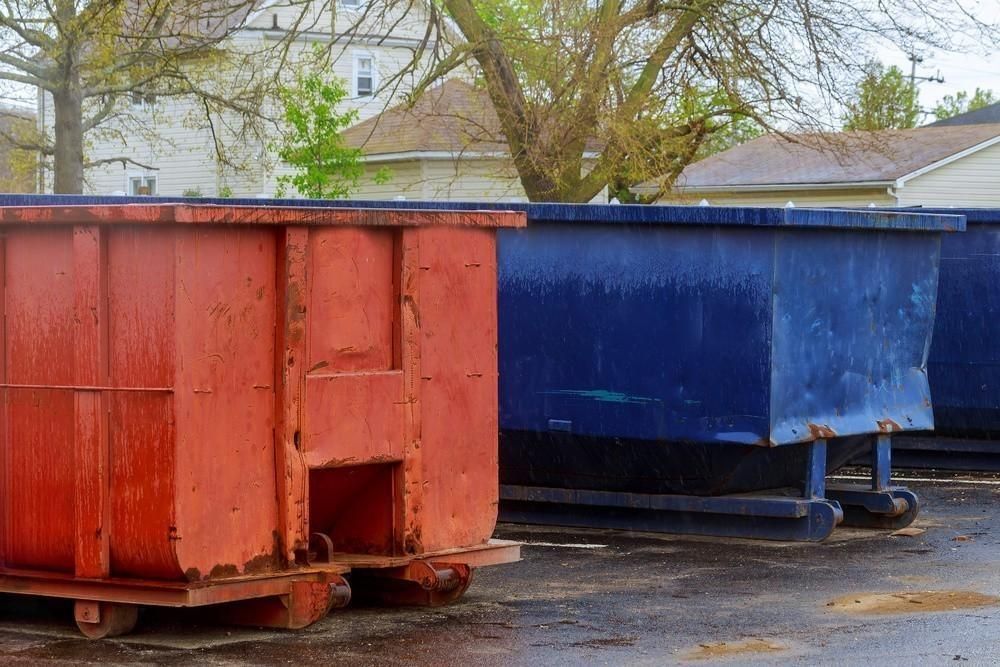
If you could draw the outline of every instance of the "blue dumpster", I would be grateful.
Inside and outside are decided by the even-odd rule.
[[[897,464],[906,467],[925,467],[960,470],[1000,470],[1000,209],[970,209],[925,210],[929,213],[961,214],[967,217],[967,231],[963,234],[948,235],[943,239],[938,303],[939,315],[936,320],[928,367],[934,403],[935,433],[907,435],[894,441],[894,457]]]
[[[533,204],[529,205],[392,201],[392,207],[527,210],[529,229],[503,232],[499,240],[499,339],[502,517],[509,520],[771,538],[821,540],[841,521],[856,525],[900,527],[912,521],[920,507],[914,494],[889,482],[889,450],[893,435],[934,427],[927,375],[927,354],[934,318],[942,232],[964,230],[964,217],[947,215],[798,209]],[[870,448],[874,472],[870,485],[826,486],[824,474]],[[335,202],[285,201],[281,204],[334,206]],[[342,205],[384,207],[389,203],[349,201]],[[94,204],[97,198],[63,199]]]

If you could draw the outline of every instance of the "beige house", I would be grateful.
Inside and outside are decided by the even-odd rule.
[[[715,206],[780,206],[792,202],[797,206],[1000,206],[1000,124],[976,124],[867,132],[851,132],[794,136],[794,141],[777,135],[768,135],[690,165],[682,172],[669,196],[661,199],[661,203],[699,203],[702,199]]]
[[[359,191],[352,196],[356,199],[377,199],[466,200],[501,202],[526,202],[527,198],[515,169],[496,114],[487,93],[464,80],[452,79],[423,93],[412,106],[404,104],[396,106],[345,131],[344,138],[347,145],[363,149],[366,172]],[[389,181],[377,184],[375,176],[381,169],[389,174]],[[595,197],[595,202],[607,202],[606,192]],[[592,150],[585,159],[598,155]]]

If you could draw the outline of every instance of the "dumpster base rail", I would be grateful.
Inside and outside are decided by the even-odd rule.
[[[778,495],[776,491],[715,496],[634,493],[511,485],[501,485],[501,521],[538,524],[791,541],[822,541],[840,524],[857,527],[897,529],[911,524],[919,511],[918,497],[906,488],[890,485],[891,438],[880,434],[873,445],[872,486],[826,486],[826,441],[821,439],[804,445],[810,448],[803,491],[800,496]]]
[[[896,438],[893,444],[894,466],[903,468],[934,469],[954,471],[985,472],[1000,472],[1000,441],[983,438],[940,437],[928,435],[914,435]]]
[[[388,556],[334,553],[330,562],[269,574],[194,582],[141,580],[124,578],[89,579],[61,573],[6,569],[0,575],[0,592],[71,599],[75,601],[74,616],[80,631],[89,638],[113,637],[131,632],[136,622],[139,606],[155,606],[201,608],[211,605],[211,621],[217,623],[288,629],[303,628],[323,618],[330,610],[347,606],[352,598],[352,588],[356,588],[362,598],[379,600],[388,605],[438,606],[457,601],[470,585],[474,568],[520,561],[520,543],[501,540],[491,540],[483,545],[445,550],[413,556]],[[352,576],[350,584],[344,575]]]

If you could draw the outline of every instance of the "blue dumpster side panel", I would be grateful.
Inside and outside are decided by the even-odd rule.
[[[773,235],[767,231],[728,228],[688,229],[681,227],[554,224],[542,222],[502,236],[499,253],[499,336],[503,349],[500,358],[501,428],[535,432],[558,431],[582,436],[754,444],[767,441],[768,429],[772,257]]]
[[[943,240],[939,292],[939,316],[936,321],[929,365],[937,429],[941,434],[981,436],[1000,433],[1000,223],[1000,209],[986,211],[960,211],[970,215],[966,234],[946,235]]]
[[[774,289],[775,293],[771,439],[776,444],[806,441],[820,437],[934,428],[927,374],[928,335],[934,319],[940,246],[939,235],[918,233],[904,234],[883,232],[854,233],[831,230],[777,232]]]

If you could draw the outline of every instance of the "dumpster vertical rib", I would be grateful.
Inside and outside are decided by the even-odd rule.
[[[74,391],[75,433],[74,439],[76,500],[75,505],[76,542],[75,549],[75,571],[77,576],[93,578],[109,576],[109,542],[107,533],[109,440],[106,408],[102,391],[88,388],[108,386],[107,257],[105,232],[98,226],[78,226],[73,228],[74,305],[75,314],[74,383],[78,388]]]
[[[0,566],[6,566],[8,550],[8,529],[10,525],[10,457],[11,445],[8,438],[9,409],[8,400],[8,389],[4,386],[0,391],[0,445],[3,449],[0,453],[0,522]],[[6,233],[0,236],[0,383],[6,385],[8,381],[7,368],[7,312],[6,303],[7,297],[6,262],[7,252]]]
[[[402,543],[405,553],[422,553],[421,525],[422,493],[423,476],[420,445],[421,439],[420,386],[422,381],[420,368],[419,247],[419,229],[403,229],[400,238],[400,282],[399,321],[400,361],[404,379],[404,400],[406,407],[404,422],[404,448],[402,522]]]
[[[308,227],[287,227],[281,231],[277,256],[276,296],[275,427],[276,487],[278,491],[278,516],[285,558],[294,562],[296,549],[308,549],[307,478],[305,464],[299,451],[301,436],[300,428],[303,386],[306,366],[306,311],[307,287],[306,264],[308,237]]]

